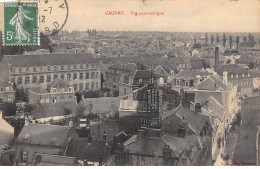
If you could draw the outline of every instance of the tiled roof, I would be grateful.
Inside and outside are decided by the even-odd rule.
[[[24,67],[29,66],[27,67],[35,66],[39,66],[58,65],[70,65],[75,64],[90,63],[97,62],[98,60],[94,58],[91,54],[87,53],[79,53],[77,54],[59,54],[39,55],[10,55],[6,56],[7,62],[12,65],[10,66],[17,67]]]
[[[71,127],[65,126],[48,125],[38,124],[27,124],[29,125],[25,125],[22,130],[18,137],[17,142],[20,143],[24,143],[42,145],[46,145],[60,147],[64,146],[64,144],[68,136],[69,132],[71,129]]]

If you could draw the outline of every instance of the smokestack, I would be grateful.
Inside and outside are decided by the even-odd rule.
[[[103,136],[103,141],[106,141],[107,136],[105,130]]]
[[[215,68],[216,70],[219,66],[219,47],[215,47]]]

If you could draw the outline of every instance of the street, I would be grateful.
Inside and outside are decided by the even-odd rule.
[[[236,163],[242,165],[256,165],[256,134],[258,129],[257,126],[260,125],[260,104],[259,106],[260,97],[256,97],[252,98],[247,98],[242,101],[241,112],[242,124],[240,128],[239,129],[239,135],[233,157],[233,163]]]

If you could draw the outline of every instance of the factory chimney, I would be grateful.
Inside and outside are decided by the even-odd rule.
[[[215,68],[216,70],[219,66],[219,47],[215,47]]]

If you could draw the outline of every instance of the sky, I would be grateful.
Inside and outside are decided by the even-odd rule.
[[[64,29],[70,30],[78,30],[83,31],[89,29],[120,31],[124,30],[127,31],[158,31],[181,32],[260,32],[260,0],[67,0],[69,12],[67,22]],[[159,12],[164,14],[159,16],[155,15],[135,16],[131,14],[131,11],[139,13],[140,12]],[[123,11],[125,15],[106,15],[107,11]]]

